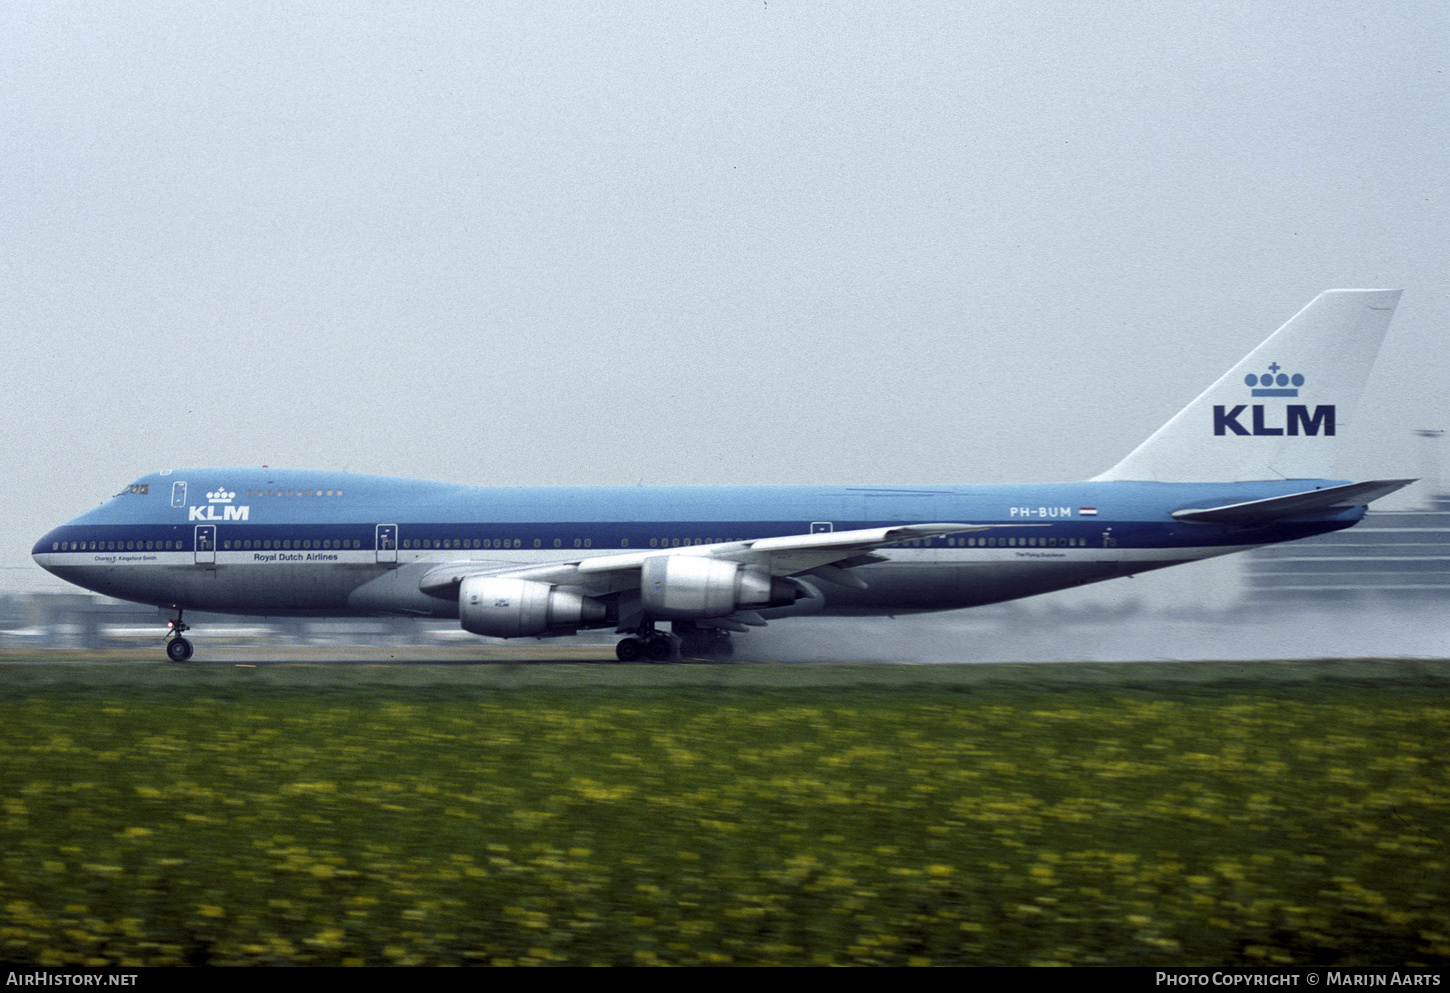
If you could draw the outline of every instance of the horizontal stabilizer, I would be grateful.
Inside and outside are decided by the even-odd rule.
[[[1415,481],[1411,479],[1361,482],[1311,490],[1288,495],[1209,508],[1193,508],[1174,511],[1171,516],[1181,521],[1238,524],[1259,524],[1320,512],[1331,513],[1368,504]]]

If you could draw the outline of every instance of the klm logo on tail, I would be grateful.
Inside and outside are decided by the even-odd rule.
[[[1285,410],[1287,421],[1286,426],[1270,426],[1266,420],[1266,407],[1261,404],[1252,405],[1251,423],[1248,428],[1238,419],[1249,406],[1241,404],[1229,408],[1224,405],[1213,405],[1214,434],[1219,437],[1229,433],[1241,436],[1278,436],[1319,435],[1332,436],[1336,434],[1335,405],[1315,405],[1312,414],[1306,405],[1288,405]]]
[[[1283,426],[1271,426],[1266,419],[1267,406],[1263,404],[1252,404],[1249,427],[1238,420],[1250,406],[1242,403],[1231,407],[1222,404],[1213,406],[1214,436],[1223,436],[1230,433],[1240,436],[1318,436],[1334,436],[1336,432],[1336,409],[1334,405],[1315,405],[1312,414],[1305,404],[1289,404],[1285,406]],[[1301,374],[1286,375],[1276,361],[1269,366],[1269,372],[1261,376],[1250,374],[1245,377],[1245,385],[1250,388],[1252,397],[1297,397],[1306,377]]]

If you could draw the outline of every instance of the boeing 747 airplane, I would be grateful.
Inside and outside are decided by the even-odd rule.
[[[457,618],[465,631],[497,638],[556,636],[604,627],[626,636],[616,645],[619,660],[729,656],[732,633],[796,615],[875,615],[952,610],[1015,599],[1347,528],[1361,519],[1368,503],[1413,481],[1326,479],[1400,295],[1392,290],[1331,290],[1319,296],[1116,466],[1086,482],[1012,486],[475,487],[325,471],[254,469],[165,469],[138,479],[106,503],[54,529],[35,544],[32,557],[47,571],[91,591],[159,607],[169,619],[166,654],[178,663],[192,657],[184,611],[325,617],[394,615]]]

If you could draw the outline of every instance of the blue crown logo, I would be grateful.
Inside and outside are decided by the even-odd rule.
[[[1251,388],[1252,397],[1298,397],[1299,388],[1305,383],[1305,377],[1297,372],[1291,376],[1280,371],[1281,367],[1276,362],[1269,365],[1269,372],[1261,376],[1250,373],[1245,378],[1245,385]]]

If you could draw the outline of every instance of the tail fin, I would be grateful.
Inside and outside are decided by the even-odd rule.
[[[1400,295],[1400,290],[1340,290],[1324,291],[1280,329],[1114,467],[1095,480],[1232,481],[1286,478],[1319,479],[1331,476],[1340,438],[1350,421]]]

